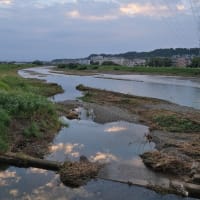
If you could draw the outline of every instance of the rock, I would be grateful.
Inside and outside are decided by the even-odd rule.
[[[79,119],[79,114],[75,111],[70,111],[67,115],[66,117],[71,120],[75,119]]]

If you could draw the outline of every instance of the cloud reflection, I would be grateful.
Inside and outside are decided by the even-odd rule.
[[[17,197],[19,195],[19,191],[17,189],[13,189],[9,191],[9,194],[14,197]]]
[[[27,171],[28,175],[29,173],[38,174],[42,174],[47,175],[48,171],[43,169],[33,168],[29,168]]]
[[[63,143],[57,143],[59,144],[55,144],[50,147],[50,151],[51,153],[55,153],[61,151],[65,153],[63,154],[69,155],[75,158],[81,157],[80,156],[80,149],[84,148],[84,145],[83,144],[75,143],[74,144],[70,143],[65,144]]]
[[[16,172],[14,172],[6,170],[7,171],[1,171],[0,174],[0,186],[6,186],[10,184],[12,182],[18,183],[21,178],[18,176],[17,176]]]
[[[124,131],[128,129],[126,127],[118,126],[112,126],[114,127],[107,128],[103,131],[110,133]]]
[[[86,199],[90,197],[92,197],[93,194],[89,192],[83,187],[78,188],[76,189],[72,189],[65,186],[59,181],[59,176],[57,173],[51,180],[44,185],[39,187],[35,189],[30,193],[24,193],[21,199],[35,200],[47,200],[45,199],[52,200],[56,199],[63,200],[67,200],[76,198],[77,199],[82,198]]]
[[[91,156],[90,159],[92,162],[108,163],[112,161],[116,161],[119,159],[114,155],[109,153],[97,152],[95,156]]]

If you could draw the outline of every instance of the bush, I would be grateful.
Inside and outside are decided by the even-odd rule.
[[[101,65],[114,66],[118,66],[120,65],[112,61],[104,61]]]
[[[172,65],[172,60],[169,58],[165,58],[153,57],[155,58],[151,58],[148,62],[147,65],[151,67],[171,67]]]
[[[43,66],[43,62],[39,60],[36,60],[32,62],[32,64],[41,66],[42,64]]]
[[[76,69],[80,67],[80,64],[76,63],[70,63],[66,64],[60,64],[56,67],[60,68],[64,69],[62,68],[71,69]]]
[[[3,109],[7,110],[7,112],[13,115],[24,116],[31,116],[36,112],[40,112],[41,114],[44,112],[46,112],[50,114],[53,114],[54,112],[53,108],[50,102],[44,97],[37,95],[36,95],[29,93],[14,93],[0,92],[0,105]]]
[[[200,68],[200,57],[196,57],[192,59],[192,62],[190,66],[188,67],[196,68]]]
[[[87,66],[82,66],[78,67],[78,70],[86,70],[87,68]]]

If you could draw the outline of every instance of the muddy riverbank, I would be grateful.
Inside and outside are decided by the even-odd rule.
[[[64,104],[82,105],[86,108],[92,110],[94,115],[94,120],[100,123],[104,123],[118,120],[122,120],[144,124],[150,127],[150,132],[146,134],[147,140],[155,142],[157,150],[155,151],[146,153],[141,156],[145,164],[153,170],[161,172],[165,174],[172,175],[179,180],[190,183],[196,183],[194,177],[200,174],[200,149],[199,145],[200,139],[200,111],[187,107],[185,107],[170,103],[166,101],[150,98],[139,97],[101,90],[91,88],[80,85],[78,89],[84,92],[85,96],[81,98],[85,103],[75,102],[64,102]]]

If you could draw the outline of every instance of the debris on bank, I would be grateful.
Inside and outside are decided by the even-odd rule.
[[[166,173],[180,175],[190,174],[192,169],[192,162],[189,162],[183,158],[177,156],[171,155],[157,151],[153,151],[151,152],[147,152],[141,155],[142,159],[145,164],[146,165],[151,168],[155,171],[165,172]]]
[[[101,167],[100,165],[96,163],[92,163],[86,160],[87,161],[71,162],[65,162],[61,168],[59,172],[61,180],[65,185],[72,187],[80,187],[80,186],[85,184],[90,180],[96,178]]]
[[[96,178],[99,172],[99,171],[102,167],[102,165],[95,163],[89,162],[85,156],[80,156],[80,161],[76,162],[67,161],[63,163],[59,162],[46,160],[32,157],[24,154],[7,153],[5,154],[0,154],[0,163],[8,164],[19,167],[32,167],[49,170],[56,171],[60,174],[60,178],[62,182],[66,185],[70,187],[80,187],[80,186],[85,184],[92,179]]]

